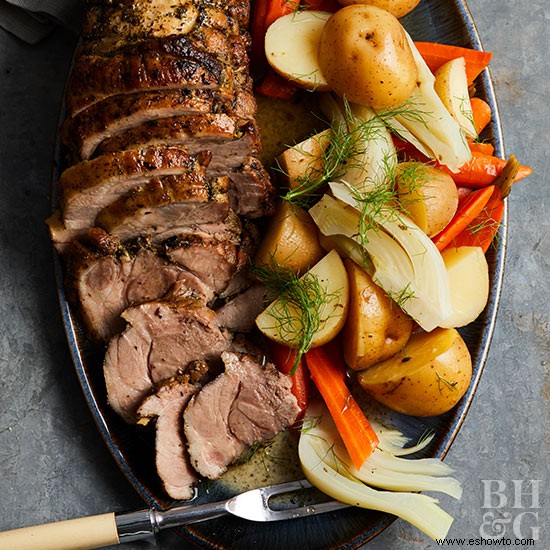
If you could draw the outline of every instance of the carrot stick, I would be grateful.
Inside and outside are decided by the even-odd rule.
[[[485,206],[475,219],[462,231],[456,236],[453,242],[454,246],[477,246],[481,247],[484,253],[488,250],[501,224],[504,211],[504,204],[501,191],[496,185],[491,196]]]
[[[440,168],[451,176],[457,185],[475,188],[478,188],[493,184],[504,168],[507,161],[503,159],[476,151],[472,151],[472,158],[461,167],[457,173],[453,173],[445,166],[439,165]],[[532,169],[526,166],[520,166],[518,173],[514,180],[516,182],[528,176],[532,173]]]
[[[469,147],[472,152],[477,152],[492,156],[494,152],[494,147],[491,143],[483,142],[469,141]]]
[[[481,212],[486,205],[494,191],[495,186],[489,186],[477,190],[466,196],[459,204],[456,213],[449,223],[439,234],[431,239],[440,251],[444,250],[465,228],[469,226],[472,222]]]
[[[483,130],[489,123],[492,117],[492,113],[490,105],[482,99],[478,97],[472,97],[470,100],[472,111],[473,120],[474,126],[479,135]]]
[[[474,49],[429,42],[415,42],[416,47],[432,72],[433,73],[442,65],[448,61],[461,57],[464,57],[466,64],[466,72],[469,85],[475,80],[475,79],[489,63],[492,57],[492,53],[475,50]]]
[[[303,357],[296,366],[297,351],[272,341],[269,341],[268,347],[269,355],[271,359],[279,371],[291,377],[292,381],[292,386],[291,391],[296,398],[301,411],[298,416],[300,420],[304,415],[309,403],[309,384],[310,380],[308,370]]]
[[[291,82],[282,77],[270,69],[269,69],[260,85],[256,87],[256,92],[262,96],[285,100],[289,100],[294,98],[298,92],[298,88]]]
[[[379,442],[378,437],[346,385],[345,380],[345,366],[342,355],[334,352],[330,345],[320,347],[312,349],[305,354],[307,364],[313,381],[321,394],[334,421],[354,465],[359,469],[377,446]]]

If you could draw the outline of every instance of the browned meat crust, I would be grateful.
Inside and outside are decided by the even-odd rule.
[[[183,174],[176,176],[169,176],[162,178],[154,178],[144,184],[136,186],[127,193],[111,203],[97,215],[96,224],[123,241],[141,236],[151,237],[154,242],[160,242],[185,231],[190,231],[205,224],[213,224],[224,221],[229,213],[229,202],[227,191],[229,185],[227,177],[222,177],[210,183]]]

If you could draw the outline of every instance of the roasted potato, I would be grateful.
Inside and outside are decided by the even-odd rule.
[[[323,91],[328,91],[329,87],[319,68],[318,57],[318,46],[322,30],[331,13],[326,12],[306,10],[279,17],[268,29],[265,36],[265,51],[267,60],[271,67],[283,77],[308,90]]]
[[[419,227],[423,231],[430,237],[437,235],[451,221],[458,207],[458,191],[452,177],[434,166],[415,162],[405,162],[398,165],[396,181],[399,199],[404,210]]]
[[[409,13],[419,4],[420,0],[337,0],[341,5],[345,6],[353,4],[366,4],[376,6],[391,13],[396,17],[399,18]]]
[[[349,286],[347,274],[343,263],[337,252],[333,250],[327,254],[301,278],[313,276],[317,279],[324,298],[322,302],[311,303],[308,307],[309,316],[319,321],[319,326],[312,338],[311,347],[323,345],[334,338],[341,330],[345,322],[347,313],[349,297]],[[304,326],[302,322],[302,312],[296,303],[277,297],[256,319],[256,325],[263,334],[272,340],[290,347],[296,347],[300,345],[300,335]],[[307,292],[304,287],[297,292]]]
[[[330,144],[331,134],[330,129],[326,129],[287,149],[276,160],[288,187],[292,189],[298,187],[307,179],[314,181],[323,174],[324,168],[324,158],[325,152]]]
[[[355,4],[343,8],[332,15],[322,30],[320,39],[318,60],[321,71],[328,84],[339,96],[346,97],[348,101],[381,109],[395,107],[405,102],[411,95],[416,85],[417,77],[417,69],[411,49],[404,30],[397,18],[390,13],[377,7],[363,4]]]
[[[361,386],[374,398],[388,407],[401,413],[416,416],[433,416],[443,414],[456,405],[468,388],[472,374],[472,363],[470,353],[458,331],[451,329],[438,328],[428,333],[423,332],[414,334],[403,349],[393,357],[359,373],[358,380]]]
[[[468,85],[468,78],[466,72],[466,65],[464,57],[459,57],[451,60],[443,64],[434,74],[435,78],[434,87],[436,92],[451,115],[458,123],[468,137],[474,139],[478,136],[474,123]]]
[[[254,259],[254,264],[272,266],[281,265],[289,268],[295,273],[304,273],[325,255],[325,251],[320,245],[316,226],[307,211],[302,208],[287,201],[281,201],[269,223],[266,233],[261,242]]]
[[[362,370],[391,357],[401,350],[409,339],[412,329],[412,321],[393,300],[389,298],[382,288],[375,284],[367,272],[350,259],[344,260],[350,287],[350,299],[347,318],[342,335],[345,360],[349,367],[355,370]]]
[[[448,274],[453,312],[440,326],[450,328],[464,326],[475,320],[481,313],[487,304],[489,293],[489,268],[485,255],[480,247],[472,247],[468,246],[456,247],[450,246],[443,251],[442,255]]]

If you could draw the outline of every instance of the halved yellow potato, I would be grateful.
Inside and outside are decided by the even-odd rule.
[[[396,181],[400,203],[405,211],[424,233],[431,237],[436,235],[447,226],[456,212],[458,205],[458,193],[456,185],[452,177],[434,166],[415,162],[405,162],[398,165]]]
[[[301,185],[305,179],[311,179],[313,182],[323,174],[324,166],[324,154],[330,144],[331,133],[330,129],[326,129],[287,149],[277,158],[278,164],[285,178],[286,183],[289,188],[293,189]]]
[[[370,275],[363,269],[350,259],[345,259],[344,264],[347,270],[350,286],[350,299],[348,313],[342,335],[345,361],[353,370],[362,370],[391,357],[401,350],[409,339],[412,329],[412,321],[394,301],[390,299],[383,289],[374,283]]]
[[[306,89],[320,91],[326,91],[330,89],[326,80],[321,73],[318,61],[318,47],[322,30],[332,13],[312,10],[305,10],[286,15],[276,20],[268,29],[265,36],[265,51],[268,62],[273,69],[285,78]]]
[[[353,4],[367,4],[376,6],[389,12],[398,18],[402,17],[410,12],[419,4],[420,0],[337,0],[341,5],[345,6]]]
[[[468,388],[472,374],[472,363],[470,353],[458,331],[451,329],[438,328],[428,333],[424,332],[414,334],[400,353],[389,359],[359,373],[358,380],[361,386],[375,399],[392,409],[405,414],[416,416],[433,416],[445,413],[457,404]]]
[[[472,109],[469,95],[465,61],[463,56],[449,61],[445,63],[434,73],[435,77],[434,87],[441,100],[451,115],[458,123],[468,137],[475,139],[477,135],[473,119]]]
[[[487,304],[489,293],[489,269],[485,255],[480,247],[462,246],[464,247],[449,247],[443,251],[442,255],[448,274],[453,313],[440,326],[448,328],[465,326],[476,319],[481,313]]]
[[[304,273],[324,256],[325,252],[319,242],[317,227],[306,210],[287,201],[282,201],[278,206],[274,215],[270,220],[267,231],[260,244],[254,260],[255,265],[283,266],[290,268],[295,274]]]
[[[348,309],[349,289],[347,273],[343,263],[337,252],[333,250],[326,255],[305,274],[300,280],[316,278],[325,300],[321,302],[312,304],[308,311],[304,312],[294,302],[278,298],[267,307],[256,319],[256,325],[263,334],[272,340],[293,347],[299,347],[301,343],[300,335],[305,325],[303,321],[303,313],[313,316],[320,321],[318,329],[313,336],[311,343],[311,347],[323,345],[334,338],[340,331],[344,325]]]

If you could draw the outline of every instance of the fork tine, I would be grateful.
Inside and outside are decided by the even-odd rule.
[[[306,480],[299,480],[286,483],[259,488],[238,495],[228,500],[226,504],[226,510],[233,515],[252,521],[276,521],[311,516],[348,507],[348,505],[335,501],[315,503],[278,510],[274,510],[270,505],[270,498],[276,495],[290,494],[294,492],[297,496],[301,490],[312,488],[311,484]]]

